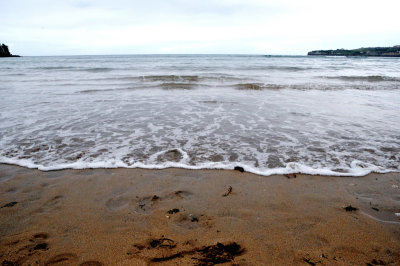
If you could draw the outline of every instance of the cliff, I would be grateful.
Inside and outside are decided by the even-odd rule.
[[[20,57],[17,55],[12,55],[9,51],[8,46],[4,44],[1,44],[0,49],[0,57]]]
[[[308,51],[308,55],[331,56],[366,56],[389,57],[400,57],[400,45],[396,45],[398,46],[388,47],[379,47],[361,48],[349,50],[342,49],[330,50],[317,50],[309,52]]]

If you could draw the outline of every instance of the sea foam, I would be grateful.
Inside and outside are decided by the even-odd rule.
[[[44,170],[125,167],[159,169],[174,167],[193,169],[231,169],[239,165],[249,172],[262,175],[297,173],[344,176],[361,176],[373,172],[381,173],[400,170],[400,129],[399,112],[400,60],[379,58],[366,60],[358,58],[226,56],[89,56],[85,57],[67,57],[23,58],[5,62],[4,70],[0,75],[2,95],[0,102],[0,162]]]

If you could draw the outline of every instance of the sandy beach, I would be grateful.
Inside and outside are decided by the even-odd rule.
[[[0,259],[3,265],[202,265],[218,263],[241,265],[400,265],[400,218],[394,214],[400,212],[400,173],[373,174],[363,177],[340,177],[299,175],[295,178],[277,175],[265,177],[244,172],[224,170],[196,170],[174,169],[156,170],[134,169],[97,169],[52,171],[46,172],[1,164],[0,169]],[[345,211],[345,206],[352,206],[357,210]]]

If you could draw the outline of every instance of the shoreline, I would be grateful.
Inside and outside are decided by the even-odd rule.
[[[180,265],[209,263],[218,261],[242,265],[305,264],[363,264],[383,261],[388,265],[395,265],[400,259],[400,218],[394,214],[399,212],[400,173],[372,174],[361,177],[318,176],[298,174],[296,178],[288,178],[282,175],[262,176],[245,172],[226,170],[194,170],[171,168],[160,170],[117,168],[102,168],[98,169],[43,171],[0,163],[0,260],[25,265],[142,265],[153,264]],[[356,207],[355,211],[344,211],[345,206]]]
[[[358,166],[359,161],[354,161],[349,169],[350,172],[339,172],[324,168],[314,168],[295,162],[290,162],[285,167],[271,168],[266,172],[257,168],[239,163],[231,163],[211,162],[198,165],[189,165],[178,162],[168,162],[160,165],[152,164],[136,163],[132,165],[128,165],[120,161],[112,161],[108,164],[99,162],[82,164],[78,163],[61,164],[57,166],[50,166],[36,165],[23,159],[19,160],[10,159],[6,160],[3,157],[0,165],[7,165],[48,172],[49,171],[76,170],[112,169],[138,169],[155,170],[174,169],[197,170],[214,170],[218,171],[233,170],[237,167],[243,168],[245,172],[266,177],[274,175],[297,174],[320,176],[351,177],[362,177],[371,174],[381,174],[400,173],[400,170],[383,170],[378,166],[369,166],[372,168],[366,168],[362,166]]]

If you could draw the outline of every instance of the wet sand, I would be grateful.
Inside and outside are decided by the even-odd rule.
[[[266,177],[237,171],[168,169],[162,170],[124,169],[66,170],[45,172],[2,164],[0,168],[0,262],[4,265],[167,265],[204,265],[223,262],[229,265],[363,265],[373,264],[400,265],[400,218],[394,215],[400,211],[400,173],[373,174],[363,177],[338,177],[299,175],[294,179],[279,175]],[[358,209],[353,211],[347,211],[343,208],[350,205]]]

